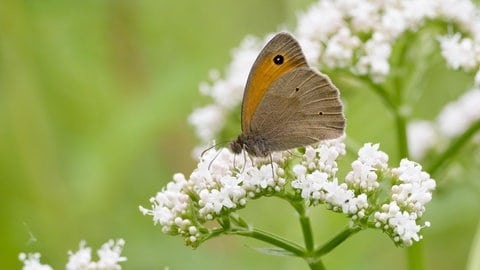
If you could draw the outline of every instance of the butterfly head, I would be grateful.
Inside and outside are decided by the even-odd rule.
[[[233,153],[238,154],[242,152],[242,149],[246,151],[251,155],[258,157],[264,157],[268,156],[271,152],[266,144],[268,143],[265,139],[261,139],[260,137],[250,134],[251,135],[244,135],[243,133],[238,136],[238,138],[230,143],[229,147]]]
[[[240,154],[244,148],[245,146],[244,137],[242,133],[241,135],[239,135],[237,139],[233,141],[230,142],[229,147],[232,151],[232,152],[236,154]]]

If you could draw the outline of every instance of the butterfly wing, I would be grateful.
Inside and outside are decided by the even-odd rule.
[[[275,80],[290,71],[300,67],[308,67],[306,61],[299,44],[289,33],[279,33],[270,40],[260,53],[253,65],[250,72],[245,89],[242,106],[241,122],[242,124],[242,133],[247,135],[250,133],[250,129],[252,118],[265,94]]]
[[[342,104],[339,98],[339,91],[331,82],[329,78],[307,67],[302,67],[288,72],[272,83],[265,93],[252,118],[250,127],[252,136],[263,142],[265,149],[269,152],[289,149],[307,145],[323,140],[340,137],[344,133],[345,121]]]

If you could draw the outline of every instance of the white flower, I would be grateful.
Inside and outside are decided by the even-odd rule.
[[[123,239],[116,240],[118,241],[110,240],[103,245],[97,252],[99,258],[99,262],[95,262],[91,260],[91,248],[86,246],[86,241],[81,241],[79,250],[76,252],[69,251],[69,260],[66,266],[66,270],[119,270],[122,268],[118,263],[126,261],[126,257],[120,256],[125,242]]]
[[[390,70],[390,65],[388,59],[391,53],[391,45],[385,41],[383,35],[379,33],[375,33],[372,38],[365,43],[364,48],[364,53],[359,59],[357,63],[354,67],[354,71],[362,75],[370,74],[372,78],[375,82],[379,82],[383,81],[388,74]]]
[[[92,262],[91,253],[91,249],[90,247],[86,247],[86,243],[85,241],[81,241],[80,243],[79,250],[75,253],[71,251],[68,252],[69,256],[69,259],[67,264],[66,267],[67,270],[74,270],[93,269],[94,267],[94,262]]]
[[[439,115],[437,121],[441,133],[450,138],[455,137],[467,130],[470,126],[472,124],[480,119],[480,89],[474,88],[464,94],[457,100],[446,105]]]
[[[437,10],[438,0],[404,0],[400,2],[403,12],[403,16],[406,21],[409,28],[415,28],[419,26],[423,23],[424,19],[431,19],[435,17]]]
[[[123,239],[120,239],[116,241],[110,240],[102,245],[102,246],[97,252],[99,259],[97,263],[97,269],[112,270],[121,270],[121,266],[118,263],[126,261],[127,259],[126,257],[120,256],[124,246],[125,242]]]
[[[337,7],[334,1],[319,1],[311,6],[307,12],[300,14],[299,13],[296,32],[299,37],[303,37],[318,41],[326,41],[331,33],[336,33],[341,27],[345,26],[344,15]]]
[[[480,120],[480,96],[480,89],[477,87],[466,92],[456,100],[449,103],[442,109],[437,118],[436,121],[420,121],[412,122],[408,127],[408,138],[410,154],[415,159],[421,159],[426,152],[431,149],[440,144],[441,140],[450,139],[458,136],[463,133],[474,123]]]
[[[22,270],[52,270],[53,268],[48,265],[40,263],[40,257],[41,257],[40,253],[31,253],[27,254],[23,253],[19,253],[19,260],[23,262],[24,266],[23,264]]]
[[[407,26],[407,21],[405,20],[404,11],[397,8],[388,7],[383,13],[381,19],[381,23],[378,24],[376,28],[377,32],[378,33],[382,34],[386,41],[393,41],[397,38],[406,30]]]
[[[476,8],[472,1],[468,0],[443,0],[437,5],[438,11],[437,17],[444,17],[447,19],[452,20],[460,24],[463,29],[475,33],[474,31],[476,27],[475,23],[478,22],[478,13]]]
[[[242,178],[238,177],[229,176],[227,175],[221,179],[221,192],[227,195],[235,204],[241,201],[246,196],[246,192],[244,188],[241,186],[242,182]]]
[[[326,42],[326,48],[323,55],[323,60],[327,67],[333,68],[337,67],[342,68],[348,67],[352,63],[354,51],[360,44],[360,39],[352,34],[349,28],[343,27]]]
[[[398,205],[405,207],[409,210],[414,212],[420,218],[425,210],[425,204],[429,202],[432,197],[432,193],[435,188],[436,184],[434,180],[430,178],[429,174],[423,171],[421,166],[417,163],[403,158],[400,163],[400,167],[392,169],[392,174],[399,179],[399,183],[393,186],[392,187],[392,199],[398,203]]]
[[[413,121],[408,124],[407,129],[408,145],[409,153],[412,158],[416,160],[421,160],[424,156],[428,150],[432,149],[438,142],[439,138],[434,124],[429,121]]]
[[[345,181],[349,184],[356,188],[358,188],[363,191],[371,191],[379,187],[379,183],[377,182],[377,178],[376,169],[369,165],[365,164],[358,160],[355,160],[351,165],[353,170],[348,173]]]
[[[351,207],[350,201],[354,198],[354,194],[353,190],[348,189],[347,185],[345,183],[339,184],[336,178],[326,183],[324,188],[325,196],[325,202],[331,205],[334,211],[342,211],[343,213],[350,214],[351,212],[355,213],[357,209]]]
[[[455,69],[463,68],[469,70],[477,66],[478,64],[478,60],[477,56],[478,52],[478,47],[474,44],[473,40],[469,38],[465,38],[461,39],[461,35],[458,33],[454,34],[456,35],[439,37],[438,40],[439,40],[442,52],[442,56],[444,57],[451,68]]]
[[[414,213],[410,213],[406,211],[402,211],[398,206],[395,201],[394,201],[389,204],[382,205],[382,211],[378,212],[374,214],[375,219],[379,222],[378,225],[385,224],[383,228],[385,230],[392,230],[393,234],[395,235],[394,240],[401,243],[406,246],[410,246],[414,241],[418,241],[422,238],[418,233],[420,232],[421,226],[416,223],[417,219],[417,215]]]
[[[273,176],[274,170],[271,166],[267,165],[261,165],[260,169],[253,167],[248,168],[242,175],[243,177],[243,181],[245,186],[248,190],[252,190],[257,192],[268,187],[272,187],[275,185],[274,180],[274,174]]]
[[[203,216],[207,216],[209,214],[219,214],[223,207],[230,208],[236,207],[230,198],[227,193],[220,191],[216,189],[209,190],[205,189],[205,190],[200,191],[199,196],[200,197],[199,204],[201,207],[198,212]]]
[[[225,120],[225,114],[221,107],[214,105],[209,105],[204,107],[195,109],[189,117],[188,119],[189,123],[195,127],[196,135],[203,141],[207,141],[212,140],[215,136],[220,130]]]
[[[407,246],[411,245],[414,241],[418,241],[422,238],[419,234],[422,226],[417,223],[425,210],[425,205],[431,200],[433,191],[436,185],[435,181],[431,179],[428,173],[424,172],[419,164],[407,159],[402,159],[398,168],[390,169],[395,183],[391,188],[390,197],[385,204],[383,204],[380,210],[374,213],[374,218],[376,222],[376,226],[390,233],[395,241]],[[425,226],[429,226],[429,222],[425,222]]]
[[[351,26],[355,31],[360,32],[368,32],[372,30],[376,26],[380,23],[379,6],[371,1],[352,1],[353,5],[349,5],[346,11],[348,15],[351,19]]]
[[[358,160],[373,167],[381,169],[385,168],[389,165],[387,163],[388,161],[388,156],[385,152],[377,150],[379,149],[379,144],[375,144],[367,143],[358,151]]]
[[[301,197],[307,201],[314,200],[319,200],[323,199],[322,193],[325,185],[328,180],[328,175],[319,171],[314,171],[313,173],[307,174],[298,174],[296,179],[291,184],[293,188],[301,190]],[[301,166],[297,164],[296,172],[300,171],[297,166]]]
[[[359,189],[361,192],[370,192],[378,188],[380,184],[377,181],[377,171],[380,172],[384,171],[388,166],[388,155],[383,152],[378,150],[379,148],[379,144],[366,143],[358,152],[358,159],[351,163],[352,170],[347,175],[345,179],[346,183],[355,189]]]
[[[140,211],[144,214],[153,216],[154,223],[159,223],[163,227],[162,231],[166,232],[170,231],[175,224],[175,219],[181,215],[183,215],[188,207],[189,199],[188,195],[182,192],[183,187],[187,182],[182,174],[175,174],[173,178],[175,182],[169,182],[166,187],[162,191],[157,193],[155,197],[150,199],[152,205],[152,209],[147,209],[143,207],[139,207]]]
[[[76,252],[68,251],[69,259],[64,269],[71,270],[120,270],[122,269],[119,263],[126,261],[127,257],[120,256],[125,242],[122,238],[117,240],[118,241],[110,240],[103,245],[97,252],[99,258],[98,262],[92,261],[91,253],[92,249],[90,247],[86,247],[86,241],[80,241],[79,250]],[[39,261],[41,255],[39,253],[29,254],[20,253],[19,258],[24,264],[22,270],[53,270],[50,266],[41,264]]]

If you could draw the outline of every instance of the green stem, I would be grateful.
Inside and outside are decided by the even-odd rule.
[[[292,253],[293,254],[299,257],[304,257],[305,252],[303,247],[291,242],[288,240],[278,236],[262,230],[254,228],[247,230],[241,228],[239,229],[234,229],[226,231],[225,230],[225,234],[238,235],[244,236],[256,239],[270,244],[281,248]]]
[[[397,107],[392,99],[384,88],[377,84],[373,82],[370,78],[366,76],[362,76],[363,81],[366,82],[371,89],[382,98],[383,102],[387,105],[385,106],[394,113],[395,113]]]
[[[306,212],[305,207],[303,207],[303,211],[300,213],[300,221],[306,249],[307,253],[311,253],[313,251],[314,247],[313,233],[312,230],[310,220]]]
[[[406,249],[408,261],[408,269],[411,270],[423,270],[425,265],[424,260],[423,243],[421,242],[416,242],[411,246]]]
[[[306,248],[307,253],[311,253],[313,251],[314,247],[313,232],[311,226],[310,220],[306,210],[305,202],[302,200],[296,200],[286,197],[278,197],[285,200],[295,209],[295,210],[299,215],[302,231]]]
[[[314,247],[313,238],[313,234],[311,226],[309,217],[307,216],[301,216],[300,219],[300,221],[304,238],[306,248],[307,252],[309,252],[313,251]]]
[[[315,257],[320,257],[328,253],[343,242],[344,241],[354,234],[361,230],[361,227],[356,226],[358,227],[348,228],[347,228],[338,234],[333,238],[326,243],[321,247],[315,250],[314,255],[315,253]]]
[[[403,114],[401,105],[402,103],[401,97],[400,90],[396,89],[396,103],[392,98],[385,89],[381,86],[375,83],[368,77],[363,77],[364,81],[367,82],[371,89],[382,98],[387,107],[393,115],[395,119],[396,128],[397,132],[398,150],[398,154],[399,160],[403,158],[408,157],[408,149],[406,127],[406,120]],[[395,87],[400,87],[400,84],[395,84]]]
[[[323,263],[320,259],[306,259],[307,262],[310,268],[310,269],[315,270],[324,270],[326,269]]]
[[[454,156],[469,139],[480,130],[480,120],[478,120],[468,128],[463,134],[452,141],[447,149],[439,156],[437,158],[431,165],[427,167],[427,171],[433,176],[441,166]]]
[[[403,158],[408,158],[408,146],[407,133],[407,129],[406,120],[402,113],[402,112],[397,109],[395,113],[395,119],[397,130],[398,147],[398,151],[399,161]]]

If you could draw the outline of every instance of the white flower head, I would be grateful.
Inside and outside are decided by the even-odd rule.
[[[470,70],[478,65],[478,57],[477,57],[479,48],[472,39],[468,38],[461,38],[461,34],[457,33],[451,36],[447,36],[439,37],[438,40],[439,40],[442,52],[442,56],[444,57],[451,68],[456,69],[462,68],[466,70]]]
[[[97,262],[93,261],[91,254],[92,249],[86,246],[86,242],[82,240],[79,246],[79,250],[75,252],[70,251],[68,252],[69,258],[67,263],[64,269],[71,270],[120,270],[122,269],[119,263],[126,261],[126,257],[120,256],[125,242],[122,238],[117,240],[118,241],[110,240],[102,246],[97,252],[99,259]],[[39,260],[41,255],[38,253],[28,254],[20,253],[19,258],[24,264],[22,270],[53,270],[50,266],[41,264]]]
[[[440,113],[437,120],[438,125],[441,133],[448,138],[455,137],[467,130],[469,126],[480,119],[480,98],[480,88],[475,88],[466,92],[458,99],[446,105]]]
[[[212,104],[204,107],[195,109],[189,117],[188,119],[189,123],[195,127],[196,135],[203,141],[208,141],[214,139],[215,135],[219,132],[222,125],[225,120],[225,112],[220,106]]]
[[[314,171],[313,173],[303,174],[299,173],[296,180],[291,183],[292,187],[301,191],[301,197],[307,201],[317,201],[325,199],[325,193],[324,189],[327,183],[328,179],[328,174],[318,171]],[[302,165],[296,165],[299,166],[293,169],[298,172],[302,170]]]
[[[96,264],[98,269],[113,270],[121,270],[119,263],[127,260],[127,258],[122,256],[121,255],[125,241],[122,239],[116,241],[110,240],[102,245],[102,246],[97,252],[99,260]]]
[[[431,179],[428,173],[424,172],[419,164],[407,159],[402,159],[399,167],[391,169],[391,173],[395,182],[390,191],[390,197],[387,201],[379,210],[374,213],[377,228],[381,228],[389,234],[394,241],[401,245],[408,246],[421,239],[420,231],[422,227],[428,227],[430,222],[425,222],[423,226],[418,223],[420,219],[425,211],[425,205],[431,201],[433,191],[436,185],[435,180]]]
[[[392,169],[392,174],[399,180],[397,184],[392,187],[392,199],[397,202],[397,204],[415,213],[420,218],[425,210],[425,204],[429,202],[432,197],[432,193],[435,188],[436,184],[434,180],[430,178],[429,174],[423,171],[421,166],[417,163],[403,158],[400,163],[400,167]]]
[[[93,250],[89,247],[86,247],[86,243],[85,241],[81,241],[79,246],[79,250],[76,252],[69,251],[68,253],[69,255],[69,259],[67,264],[66,267],[67,270],[73,270],[92,269],[95,265],[94,261],[92,263],[91,250]]]
[[[432,122],[428,121],[413,121],[408,124],[407,128],[408,146],[410,156],[416,160],[420,160],[424,157],[428,150],[432,149],[439,141],[439,137],[435,126]]]
[[[382,212],[375,212],[375,219],[379,222],[378,226],[382,226],[379,224],[384,224],[383,229],[390,232],[395,237],[393,237],[395,241],[403,245],[408,246],[412,245],[414,241],[419,241],[421,238],[420,232],[421,226],[417,224],[417,217],[415,213],[410,213],[406,211],[402,211],[394,201],[389,204],[382,205]]]
[[[379,144],[366,143],[358,152],[358,159],[352,163],[352,171],[349,172],[346,177],[345,182],[360,193],[373,191],[379,187],[378,177],[378,173],[385,171],[388,166],[388,155],[383,152],[378,150],[379,148]]]
[[[353,59],[354,50],[359,47],[360,43],[360,39],[356,36],[352,34],[349,28],[343,27],[336,32],[326,43],[326,48],[323,55],[323,60],[326,66],[330,68],[338,67],[341,68],[345,68],[351,65]]]
[[[45,264],[40,263],[40,259],[41,255],[40,253],[31,253],[27,254],[23,253],[19,253],[19,260],[24,264],[22,268],[22,270],[52,270],[54,269],[50,266]]]

